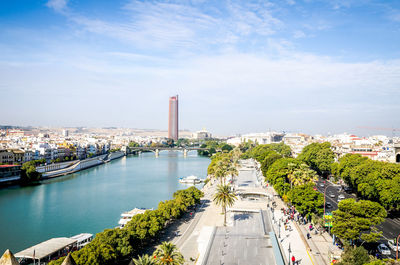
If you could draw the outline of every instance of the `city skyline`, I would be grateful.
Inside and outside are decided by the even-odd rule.
[[[272,130],[281,131],[301,131],[313,134],[320,133],[359,132],[357,126],[399,128],[400,120],[397,114],[400,108],[396,101],[400,98],[400,33],[400,3],[396,1],[289,1],[221,1],[217,3],[206,1],[84,1],[50,0],[20,4],[16,1],[0,3],[0,46],[3,51],[0,57],[0,103],[5,111],[0,118],[0,124],[42,126],[66,126],[150,128],[166,130],[166,98],[177,93],[182,100],[180,121],[181,127],[194,131],[204,127],[217,134],[224,135]]]

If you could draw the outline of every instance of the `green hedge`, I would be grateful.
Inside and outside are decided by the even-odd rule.
[[[159,233],[167,224],[170,221],[181,217],[189,207],[199,203],[203,193],[195,187],[191,187],[187,189],[178,191],[173,194],[173,199],[160,202],[156,210],[148,210],[143,214],[135,215],[129,223],[122,229],[117,228],[111,229],[107,229],[97,234],[94,240],[89,244],[80,250],[72,253],[74,259],[78,265],[97,265],[128,264],[131,257],[139,255],[143,249],[149,245],[156,238]],[[65,258],[63,258],[50,262],[50,265],[60,265]]]

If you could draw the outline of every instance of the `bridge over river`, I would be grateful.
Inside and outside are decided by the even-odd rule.
[[[184,155],[184,157],[186,157],[188,152],[190,151],[197,150],[201,150],[206,151],[204,150],[209,150],[208,148],[192,147],[126,147],[127,153],[140,152],[145,151],[149,152],[154,152],[157,158],[159,156],[159,152],[162,151],[166,150],[169,151],[182,151]]]

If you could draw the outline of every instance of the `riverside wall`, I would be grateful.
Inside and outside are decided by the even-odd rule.
[[[111,156],[113,158],[109,160],[117,159],[123,156],[115,155],[111,155],[104,154],[106,155],[102,155],[82,160],[78,160],[70,162],[69,161],[69,166],[67,165],[68,166],[63,165],[59,167],[54,167],[56,168],[60,168],[60,169],[48,171],[42,173],[42,179],[46,179],[65,175],[73,173],[92,167],[97,166],[101,164],[104,164],[107,157],[107,156]],[[61,163],[64,164],[66,163]]]

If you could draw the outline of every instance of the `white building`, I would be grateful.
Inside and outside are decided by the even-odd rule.
[[[200,130],[202,131],[198,131],[192,134],[192,138],[202,140],[208,139],[212,138],[212,134],[206,130],[204,129]]]

